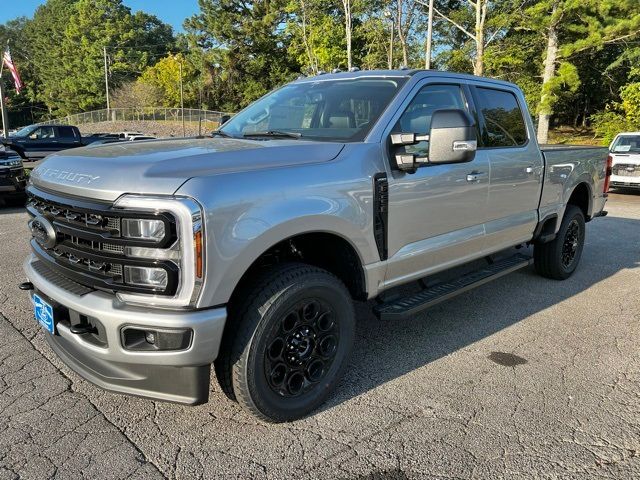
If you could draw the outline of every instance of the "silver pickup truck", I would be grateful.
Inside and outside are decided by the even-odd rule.
[[[268,421],[288,421],[308,414],[325,400],[344,371],[354,338],[354,301],[373,299],[375,313],[384,319],[404,318],[466,290],[533,263],[541,275],[558,281],[570,277],[579,263],[585,239],[585,222],[603,215],[609,175],[606,148],[539,148],[521,90],[511,83],[439,71],[400,71],[347,72],[299,79],[263,97],[232,118],[210,138],[153,141],[81,148],[52,155],[33,171],[28,188],[32,255],[23,263],[28,281],[20,286],[32,296],[36,319],[45,327],[48,344],[74,370],[93,383],[113,391],[194,405],[208,400],[211,364],[223,391],[255,416]],[[399,297],[381,293],[410,282],[421,287]],[[445,275],[472,263],[483,265],[458,276]],[[532,259],[513,248],[533,244]]]

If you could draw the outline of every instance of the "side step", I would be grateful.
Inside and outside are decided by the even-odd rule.
[[[381,320],[396,320],[406,318],[434,305],[493,280],[527,266],[533,262],[532,258],[522,254],[515,255],[495,262],[479,270],[469,273],[454,280],[438,284],[406,297],[380,304],[373,310]]]

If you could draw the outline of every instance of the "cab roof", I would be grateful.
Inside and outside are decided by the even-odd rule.
[[[512,83],[487,77],[481,77],[469,74],[445,71],[418,69],[404,69],[388,70],[360,70],[353,72],[348,72],[326,73],[305,77],[301,77],[292,83],[298,83],[315,82],[323,80],[334,80],[364,78],[406,78],[415,76],[419,74],[425,74],[425,76],[453,78],[464,80],[484,81],[513,87],[516,86]]]

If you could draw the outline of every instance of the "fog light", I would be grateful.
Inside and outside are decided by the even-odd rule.
[[[122,218],[122,235],[127,238],[134,239],[152,240],[159,241],[163,239],[165,235],[165,225],[162,220],[144,219],[136,219]]]
[[[154,328],[151,331],[144,327],[128,326],[121,331],[121,339],[122,345],[126,350],[139,351],[170,351],[185,350],[189,348],[192,342],[193,332],[191,329],[176,328]]]
[[[126,284],[147,287],[160,288],[165,289],[168,283],[168,276],[167,271],[161,268],[129,266],[124,266],[125,282]]]

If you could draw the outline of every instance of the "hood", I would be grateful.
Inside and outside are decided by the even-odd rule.
[[[190,138],[116,143],[68,150],[49,156],[33,170],[30,178],[32,185],[61,193],[111,202],[124,193],[163,194],[172,194],[189,178],[330,161],[336,157],[345,145],[341,143],[319,142],[300,140],[260,140],[217,138],[194,139]]]

